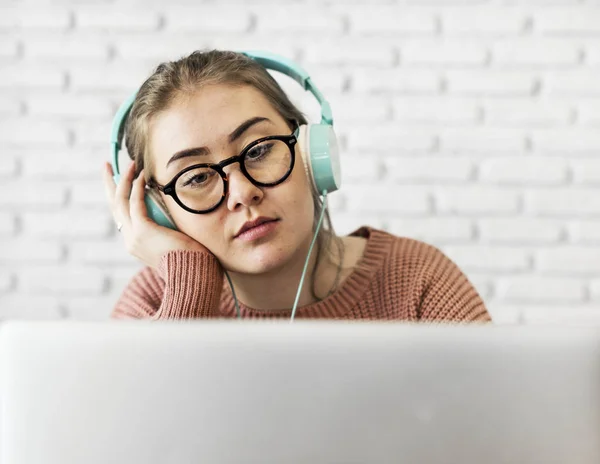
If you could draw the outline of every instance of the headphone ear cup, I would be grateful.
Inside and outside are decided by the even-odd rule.
[[[163,208],[161,199],[158,193],[152,189],[146,189],[144,199],[146,206],[148,217],[161,226],[176,230],[178,230],[168,212]]]
[[[341,170],[339,152],[339,148],[336,135],[331,125],[325,124],[312,124],[300,127],[299,136],[299,144],[305,163],[308,175],[319,194],[321,195],[325,189],[329,193],[339,189],[341,185]]]

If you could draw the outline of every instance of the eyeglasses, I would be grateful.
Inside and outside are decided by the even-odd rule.
[[[186,168],[177,174],[170,182],[163,186],[153,181],[152,184],[165,194],[171,196],[184,210],[196,214],[204,214],[212,212],[222,204],[228,192],[229,183],[228,178],[223,168],[231,164],[240,163],[240,170],[252,184],[261,187],[270,187],[278,185],[285,181],[292,172],[295,161],[295,153],[294,148],[297,141],[295,132],[290,135],[267,136],[254,141],[247,145],[239,155],[231,157],[215,164],[211,163],[197,164]]]

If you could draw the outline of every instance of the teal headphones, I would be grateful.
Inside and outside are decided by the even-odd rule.
[[[307,174],[313,186],[320,195],[326,195],[340,188],[341,182],[341,171],[337,138],[333,129],[333,120],[330,106],[309,76],[301,67],[286,58],[266,52],[246,51],[243,54],[256,61],[265,68],[280,72],[290,77],[300,84],[305,89],[312,93],[321,107],[321,122],[317,124],[300,125],[297,135],[299,148],[303,159]],[[119,108],[113,120],[111,134],[111,161],[115,183],[119,183],[120,175],[118,157],[123,137],[125,122],[135,100],[137,92],[123,102]],[[158,192],[152,189],[147,189],[145,196],[145,203],[147,208],[148,216],[158,224],[173,229],[177,229],[169,215],[162,207]]]

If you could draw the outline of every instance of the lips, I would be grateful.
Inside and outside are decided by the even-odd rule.
[[[244,232],[265,223],[272,222],[277,220],[279,220],[275,218],[263,217],[259,217],[251,221],[246,222],[238,231],[235,237],[237,237],[244,233]]]

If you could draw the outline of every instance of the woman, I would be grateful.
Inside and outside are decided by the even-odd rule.
[[[489,315],[479,295],[459,268],[433,246],[364,226],[348,236],[336,236],[327,215],[324,228],[318,229],[323,203],[312,183],[298,139],[298,128],[307,122],[263,66],[243,54],[219,51],[198,52],[174,62],[163,63],[139,90],[125,126],[127,150],[134,161],[116,187],[112,179],[112,168],[107,162],[104,177],[112,212],[129,252],[148,265],[130,281],[117,303],[111,317],[165,319],[230,317],[255,318],[289,318],[376,319],[412,321],[490,321]],[[162,227],[148,218],[144,201],[145,188],[152,189],[178,230]],[[226,160],[220,168],[213,165]],[[315,232],[316,244],[311,246]]]

